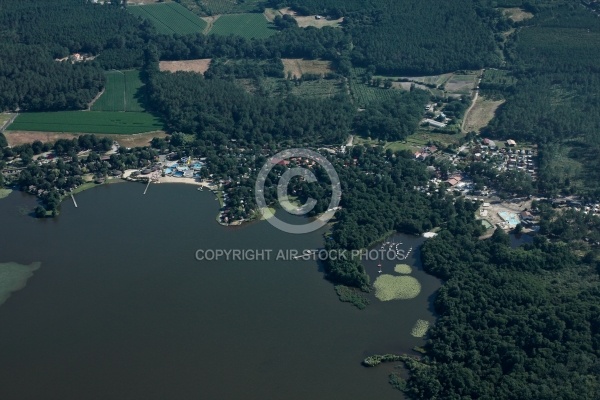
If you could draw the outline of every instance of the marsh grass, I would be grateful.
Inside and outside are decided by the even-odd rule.
[[[403,300],[415,298],[421,292],[421,285],[418,280],[410,276],[396,276],[384,274],[378,277],[375,281],[373,285],[375,289],[375,295],[380,301]]]
[[[409,274],[412,272],[412,268],[409,265],[405,264],[397,264],[395,267],[394,271],[400,274]]]
[[[425,336],[429,328],[429,322],[424,320],[419,319],[415,324],[413,328],[412,327],[411,335],[415,337],[421,338]]]

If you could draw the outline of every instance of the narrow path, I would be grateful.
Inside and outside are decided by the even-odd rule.
[[[100,98],[105,91],[105,87],[104,87],[88,105],[87,111],[91,111],[91,108],[96,101]]]
[[[207,26],[205,28],[202,33],[205,35],[207,35],[212,29],[214,25],[214,22],[218,19],[220,15],[215,15],[217,16],[203,17],[202,19],[207,22]]]
[[[479,91],[477,88],[475,91],[475,95],[473,99],[472,103],[465,113],[461,126],[461,132],[465,133],[464,130],[465,125],[468,118],[469,114],[474,106],[475,106],[477,99],[478,99]]]
[[[0,127],[0,132],[4,132],[4,131],[15,119],[18,115],[18,113],[15,113]]]

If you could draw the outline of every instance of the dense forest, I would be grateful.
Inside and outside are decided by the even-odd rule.
[[[463,0],[451,2],[408,0],[399,1],[395,0],[361,1],[329,0],[325,1],[307,0],[293,0],[285,3],[302,13],[331,15],[333,18],[344,17],[343,30],[352,38],[353,48],[351,55],[354,65],[366,67],[373,64],[378,73],[389,74],[427,75],[461,69],[477,69],[499,65],[500,59],[493,33],[503,21],[499,13],[488,7],[482,7],[474,0]],[[272,5],[283,2],[275,0]]]
[[[289,143],[340,143],[345,140],[351,128],[354,112],[348,99],[343,97],[331,99],[309,100],[293,96],[281,98],[271,98],[250,94],[234,82],[217,79],[204,79],[201,75],[190,73],[164,73],[156,72],[151,75],[148,86],[149,100],[154,110],[163,117],[170,130],[197,134],[202,139],[212,138],[219,141],[228,139],[243,140],[248,143],[266,144],[272,141],[289,141]]]
[[[533,243],[515,249],[511,248],[508,235],[498,229],[491,239],[482,241],[472,234],[472,213],[467,214],[434,239],[427,241],[422,251],[424,265],[427,271],[445,280],[434,304],[440,317],[430,331],[425,358],[407,363],[412,374],[406,389],[411,398],[423,399],[472,398],[517,399],[597,399],[600,393],[600,307],[597,302],[600,291],[595,261],[579,261],[566,244],[549,242],[541,236]]]
[[[148,24],[142,23],[118,6],[103,6],[75,0],[56,0],[48,3],[32,0],[3,0],[0,9],[0,110],[51,110],[84,108],[95,96],[104,84],[103,69],[140,66],[145,43],[144,35],[152,30]],[[67,60],[61,62],[53,61],[75,53],[84,53],[94,56],[101,54],[92,62],[82,62],[73,64]]]

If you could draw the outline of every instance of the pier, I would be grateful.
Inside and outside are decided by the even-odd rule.
[[[71,194],[70,192],[70,195],[73,201],[75,207],[77,208],[78,206],[75,199],[72,192]]]

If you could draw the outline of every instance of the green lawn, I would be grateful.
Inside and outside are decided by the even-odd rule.
[[[111,71],[106,73],[107,81],[104,92],[100,98],[91,106],[91,111],[117,111],[140,112],[145,111],[138,99],[140,88],[144,85],[140,78],[138,70],[129,70],[127,71]]]
[[[209,33],[219,35],[229,35],[231,34],[241,36],[247,38],[266,38],[276,33],[276,30],[272,28],[273,26],[265,17],[263,14],[253,13],[247,13],[243,14],[237,14],[221,15],[215,22]]]
[[[13,123],[9,126],[8,130],[80,133],[117,134],[133,134],[161,130],[163,126],[159,119],[148,113],[142,112],[121,112],[69,111],[62,111],[60,112],[47,112],[25,113],[19,115]]]
[[[130,6],[126,8],[134,15],[147,19],[152,22],[160,33],[167,34],[189,34],[203,31],[208,24],[196,15],[181,5],[175,2],[169,2],[139,6]]]

